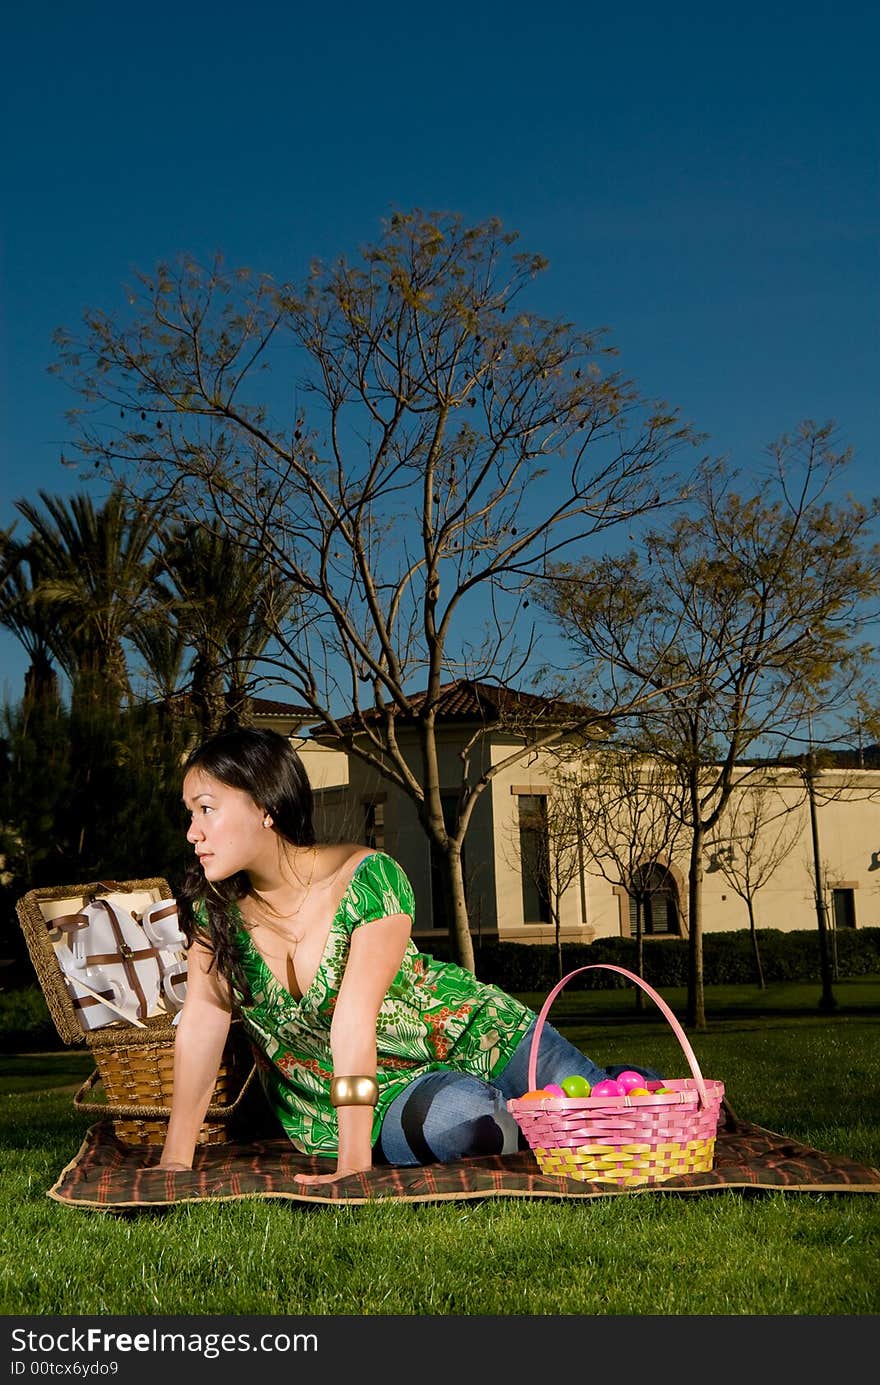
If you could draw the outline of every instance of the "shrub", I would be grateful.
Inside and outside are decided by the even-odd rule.
[[[29,1051],[44,1049],[55,1050],[63,1046],[51,1017],[41,988],[37,985],[30,985],[14,990],[0,993],[0,1051],[6,1052]]]
[[[495,941],[482,943],[475,952],[478,977],[513,992],[549,991],[558,979],[555,946]],[[815,981],[820,980],[820,956],[817,930],[785,931],[759,928],[756,933],[766,982]],[[704,984],[709,985],[748,985],[756,982],[753,948],[749,929],[703,935]],[[831,935],[840,977],[856,977],[880,972],[880,927],[836,931]],[[688,941],[682,938],[648,938],[644,950],[644,979],[657,988],[686,986],[688,977]],[[636,946],[632,938],[608,937],[589,943],[562,944],[563,973],[596,963],[610,963],[635,971]],[[608,989],[629,986],[627,980],[613,973],[598,971],[581,977],[584,988]]]

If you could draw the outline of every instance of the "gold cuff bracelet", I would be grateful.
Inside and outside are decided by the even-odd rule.
[[[376,1106],[379,1093],[378,1083],[374,1077],[366,1076],[343,1076],[332,1078],[330,1086],[330,1100],[334,1107],[358,1105]]]

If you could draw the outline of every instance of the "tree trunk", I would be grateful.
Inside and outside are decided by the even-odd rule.
[[[222,678],[213,668],[206,666],[202,660],[197,659],[194,665],[192,678],[191,691],[193,710],[202,736],[207,737],[219,731],[223,727],[227,710],[226,692]]]
[[[108,686],[108,697],[111,701],[111,705],[117,707],[130,695],[130,687],[126,657],[121,642],[117,640],[113,640],[106,652],[106,667],[104,671]]]
[[[644,919],[643,898],[640,892],[636,897],[636,974],[644,979]],[[645,1002],[645,996],[640,986],[635,986],[635,1007],[637,1012],[643,1011]]]
[[[766,985],[763,972],[758,941],[756,934],[756,925],[752,897],[748,896],[747,903],[751,940],[757,980],[760,989],[766,989]]]
[[[424,789],[424,798],[419,811],[421,821],[441,872],[451,944],[456,963],[466,969],[475,973],[474,948],[466,902],[462,861],[462,841],[452,836],[444,812],[433,714],[421,724],[422,782]]]
[[[44,651],[36,651],[32,654],[30,665],[26,671],[24,685],[24,702],[29,707],[54,705],[60,702],[57,676],[49,656]]]
[[[105,651],[91,650],[83,655],[71,677],[71,706],[87,715],[90,709],[102,709],[112,712],[117,711],[128,690],[127,676],[124,671],[124,657],[120,647],[115,653],[112,646],[105,654],[108,662],[104,663]],[[123,663],[120,669],[120,659]]]
[[[252,724],[252,699],[248,692],[246,675],[243,675],[234,667],[226,697],[223,718],[223,730],[234,730]]]
[[[557,980],[561,981],[564,975],[561,943],[560,922],[560,917],[558,905],[551,902],[551,910],[554,927],[555,949],[557,968]],[[559,892],[556,890],[556,899],[559,900]]]
[[[832,971],[825,901],[821,870],[821,861],[814,779],[815,767],[811,762],[807,771],[807,783],[811,830],[815,901],[819,938],[821,979],[822,987],[819,1008],[826,1013],[836,1009],[837,1003],[832,986]]]
[[[475,969],[473,942],[466,904],[460,846],[450,841],[442,856],[447,872],[447,884],[452,920],[451,938],[457,963],[473,973]]]
[[[688,878],[689,920],[689,953],[687,1019],[689,1025],[699,1031],[707,1030],[703,972],[702,925],[702,860],[703,832],[701,827],[695,826],[692,834]]]

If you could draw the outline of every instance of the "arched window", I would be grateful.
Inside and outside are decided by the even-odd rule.
[[[678,889],[668,868],[655,864],[637,868],[629,890],[629,905],[630,929],[633,936],[636,932],[637,895],[641,897],[643,935],[681,935]]]

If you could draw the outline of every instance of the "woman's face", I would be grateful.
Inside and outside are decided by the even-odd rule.
[[[225,880],[240,871],[250,871],[269,858],[275,848],[274,834],[263,825],[266,814],[245,791],[230,787],[198,768],[193,768],[185,775],[182,798],[192,817],[186,839],[193,845],[207,880]]]

